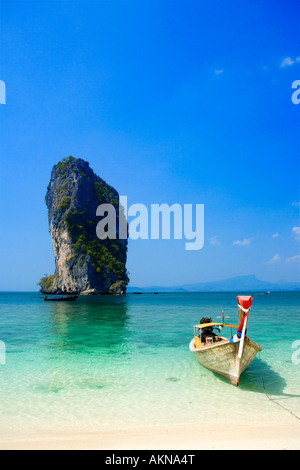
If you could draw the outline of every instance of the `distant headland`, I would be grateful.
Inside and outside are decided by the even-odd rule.
[[[163,287],[161,286],[135,287],[132,286],[128,287],[128,292],[223,292],[256,291],[260,292],[269,291],[300,291],[300,284],[296,282],[287,282],[273,283],[261,280],[252,274],[250,275],[238,276],[218,281],[214,281],[206,282]]]
[[[97,207],[101,204],[111,204],[115,207],[118,221],[119,219],[119,194],[115,189],[94,173],[86,161],[69,156],[58,163],[53,168],[45,199],[48,210],[49,230],[51,235],[55,260],[55,273],[42,278],[39,283],[42,293],[53,294],[124,294],[129,280],[126,268],[127,252],[127,239],[111,239],[99,240],[96,235],[96,226],[100,219],[96,217]]]

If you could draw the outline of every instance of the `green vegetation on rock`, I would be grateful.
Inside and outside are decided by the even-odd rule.
[[[41,278],[39,283],[36,285],[39,285],[43,290],[47,291],[52,289],[54,280],[54,274],[47,276]]]

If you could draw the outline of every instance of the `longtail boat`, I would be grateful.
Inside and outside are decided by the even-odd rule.
[[[251,363],[261,348],[257,343],[251,340],[246,336],[246,332],[249,312],[251,308],[253,298],[250,296],[237,296],[239,315],[239,325],[224,324],[224,317],[222,323],[216,323],[211,321],[207,322],[201,320],[199,324],[194,326],[194,337],[190,343],[190,349],[194,354],[199,363],[206,368],[228,379],[233,385],[238,386],[241,374]],[[225,326],[233,328],[237,328],[237,333],[229,339],[212,333],[214,328],[220,329]]]
[[[74,295],[74,296],[63,297],[65,296],[60,297],[56,296],[57,297],[50,297],[46,296],[44,297],[44,301],[75,301],[77,299],[78,295]]]

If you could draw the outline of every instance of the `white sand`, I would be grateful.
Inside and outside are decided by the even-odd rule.
[[[264,449],[273,450],[300,450],[300,423],[295,423],[284,425],[262,425],[258,426],[248,425],[200,425],[202,424],[155,427],[108,432],[76,434],[56,434],[52,433],[35,435],[21,435],[17,437],[0,435],[0,450],[11,449],[47,449],[54,450],[58,449],[109,450],[203,450],[223,450],[247,449],[256,450]]]

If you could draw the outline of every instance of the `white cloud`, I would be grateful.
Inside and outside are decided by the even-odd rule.
[[[219,241],[217,236],[214,236],[210,238],[210,244],[213,245],[219,245],[221,244],[220,241]]]
[[[248,245],[252,244],[251,243],[251,239],[244,239],[242,240],[235,240],[233,243],[233,245],[243,246]]]
[[[296,61],[290,58],[292,57],[287,57],[283,59],[282,60],[280,66],[282,68],[284,67],[293,65],[295,62]]]
[[[270,264],[275,264],[281,261],[281,258],[279,254],[275,254],[268,262]]]
[[[214,72],[216,75],[219,75],[223,73],[225,71],[222,69],[215,69]]]
[[[292,230],[295,236],[296,241],[297,240],[300,240],[300,227],[293,227],[293,229]]]
[[[286,57],[282,59],[280,66],[282,68],[289,66],[291,66],[297,62],[298,64],[300,61],[300,56],[298,56],[294,59],[290,57]]]
[[[286,259],[286,262],[291,262],[300,261],[300,255],[295,255],[297,256],[290,257]]]
[[[273,234],[272,237],[273,238],[277,238],[279,235],[278,231],[277,233]]]

